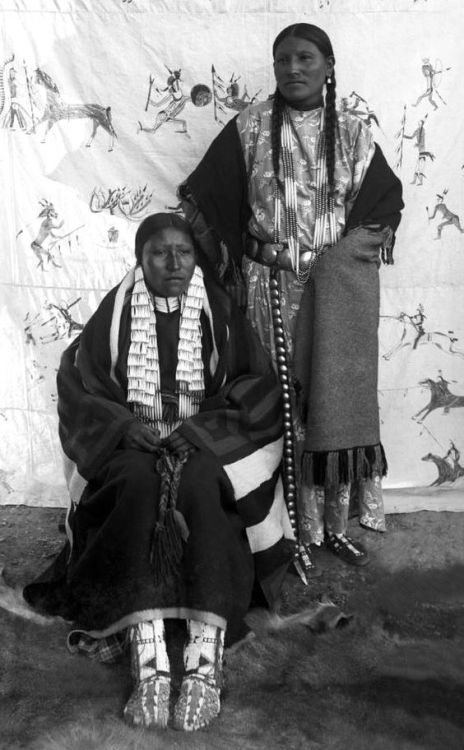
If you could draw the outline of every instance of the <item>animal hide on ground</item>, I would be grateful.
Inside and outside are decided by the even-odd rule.
[[[23,597],[21,588],[14,588],[8,585],[4,577],[4,569],[0,567],[0,608],[1,608],[20,618],[30,621],[36,624],[45,626],[50,625],[58,621],[62,621],[62,618],[56,617],[50,617],[44,616],[38,613],[27,604]]]
[[[246,621],[252,632],[257,635],[280,631],[300,625],[309,628],[312,632],[319,633],[338,628],[344,627],[350,623],[354,615],[346,614],[327,597],[323,597],[321,601],[315,603],[301,611],[291,615],[283,616],[277,613],[262,609],[251,610],[246,617]]]

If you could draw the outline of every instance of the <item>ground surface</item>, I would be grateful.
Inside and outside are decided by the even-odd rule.
[[[420,512],[388,516],[388,532],[384,535],[372,534],[352,523],[352,535],[365,543],[373,558],[368,566],[359,570],[343,564],[329,552],[320,551],[318,562],[323,575],[304,587],[295,575],[288,576],[283,593],[282,614],[297,612],[326,595],[354,619],[346,628],[317,635],[301,624],[284,631],[261,633],[227,657],[226,674],[227,685],[221,715],[208,729],[188,736],[173,730],[144,732],[127,728],[119,717],[130,690],[127,662],[106,667],[69,654],[65,648],[66,625],[58,620],[43,626],[0,609],[1,656],[0,671],[0,749],[5,750],[141,750],[156,748],[162,750],[348,750],[464,750],[464,513]],[[47,566],[62,544],[63,510],[5,506],[0,507],[0,568],[3,564],[8,584],[20,586]]]

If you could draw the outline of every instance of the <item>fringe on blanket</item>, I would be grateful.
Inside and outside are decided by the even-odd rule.
[[[390,226],[389,228],[389,232],[381,247],[381,260],[384,265],[394,265],[393,251],[395,243],[396,237]]]
[[[335,451],[313,452],[304,452],[302,459],[301,474],[303,483],[309,486],[317,485],[321,486],[346,484],[358,480],[372,477],[376,475],[385,476],[388,468],[383,445],[379,444]]]

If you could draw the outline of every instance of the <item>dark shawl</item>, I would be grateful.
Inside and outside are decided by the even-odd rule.
[[[211,348],[204,338],[205,394],[199,413],[188,419],[178,428],[197,448],[212,454],[222,467],[234,493],[238,512],[244,523],[255,560],[256,572],[268,600],[275,598],[279,584],[293,553],[294,543],[283,537],[290,532],[282,527],[283,513],[276,514],[276,488],[280,472],[282,424],[280,387],[274,372],[258,340],[245,317],[224,291],[205,273],[205,284],[211,309],[218,360],[217,368],[211,373],[209,364]],[[126,364],[130,341],[130,297],[132,278],[129,274],[123,282],[106,296],[79,336],[63,354],[58,375],[58,395],[59,429],[63,450],[77,477],[89,481],[95,476],[120,443],[129,423],[135,419],[126,401]],[[248,467],[252,462],[256,469],[238,489],[236,479],[240,479],[242,462]],[[111,332],[117,330],[117,351],[111,350]],[[71,487],[79,484],[72,481],[73,472],[68,470]],[[208,322],[203,318],[203,328],[208,328]]]
[[[224,128],[212,143],[196,168],[178,190],[179,196],[183,202],[184,212],[191,223],[195,234],[210,260],[216,267],[221,261],[221,252],[218,245],[223,242],[233,263],[240,266],[244,251],[244,244],[249,216],[247,173],[235,117]],[[389,225],[395,233],[400,221],[400,212],[403,207],[401,183],[387,163],[380,148],[377,144],[375,152],[347,221],[345,232],[367,221]],[[212,257],[212,248],[217,255]]]

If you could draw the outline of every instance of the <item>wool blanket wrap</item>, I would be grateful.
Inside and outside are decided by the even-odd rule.
[[[386,460],[381,446],[377,394],[379,296],[379,275],[378,271],[379,245],[376,232],[358,228],[350,232],[335,245],[327,249],[316,265],[311,279],[304,289],[297,320],[295,351],[295,377],[300,416],[306,427],[302,471],[303,480],[311,485],[339,484],[375,474],[382,476],[386,473]]]
[[[380,258],[387,264],[393,263],[393,246],[403,207],[401,183],[387,163],[380,148],[376,145],[374,154],[346,222],[344,235],[335,246],[326,248],[303,292],[295,340],[295,387],[300,413],[306,426],[306,441],[302,464],[302,476],[309,485],[337,484],[376,474],[384,475],[387,467],[384,451],[380,442],[377,391],[379,296],[379,272]],[[179,189],[185,212],[207,257],[220,268],[226,267],[223,277],[239,268],[245,251],[246,231],[249,215],[247,174],[235,121],[230,121],[213,143],[196,169]],[[381,226],[377,232],[363,227]]]
[[[393,263],[394,234],[399,224],[403,206],[401,184],[388,165],[381,150],[377,147],[347,222],[344,237],[334,246],[326,248],[315,267],[313,275],[305,287],[298,316],[295,346],[295,379],[301,415],[306,427],[302,469],[303,480],[310,485],[337,485],[358,479],[387,474],[387,463],[380,437],[378,398],[377,394],[378,378],[379,270],[381,257],[387,263]],[[367,228],[373,225],[384,227],[378,231]]]
[[[48,612],[62,615],[94,637],[105,638],[137,622],[158,617],[197,619],[223,627],[238,624],[245,615],[257,580],[269,604],[274,602],[295,547],[283,496],[280,469],[282,446],[281,394],[277,379],[246,319],[223,290],[204,274],[209,307],[201,316],[205,395],[199,413],[185,420],[178,429],[196,448],[183,467],[176,504],[190,531],[183,550],[180,573],[156,581],[150,560],[150,548],[157,519],[160,484],[155,454],[121,448],[121,440],[134,417],[127,404],[127,357],[130,341],[130,298],[134,276],[132,271],[104,300],[78,337],[63,354],[58,375],[60,435],[68,466],[69,485],[73,500],[68,517],[69,540],[58,559],[39,579],[24,589],[27,601]]]

